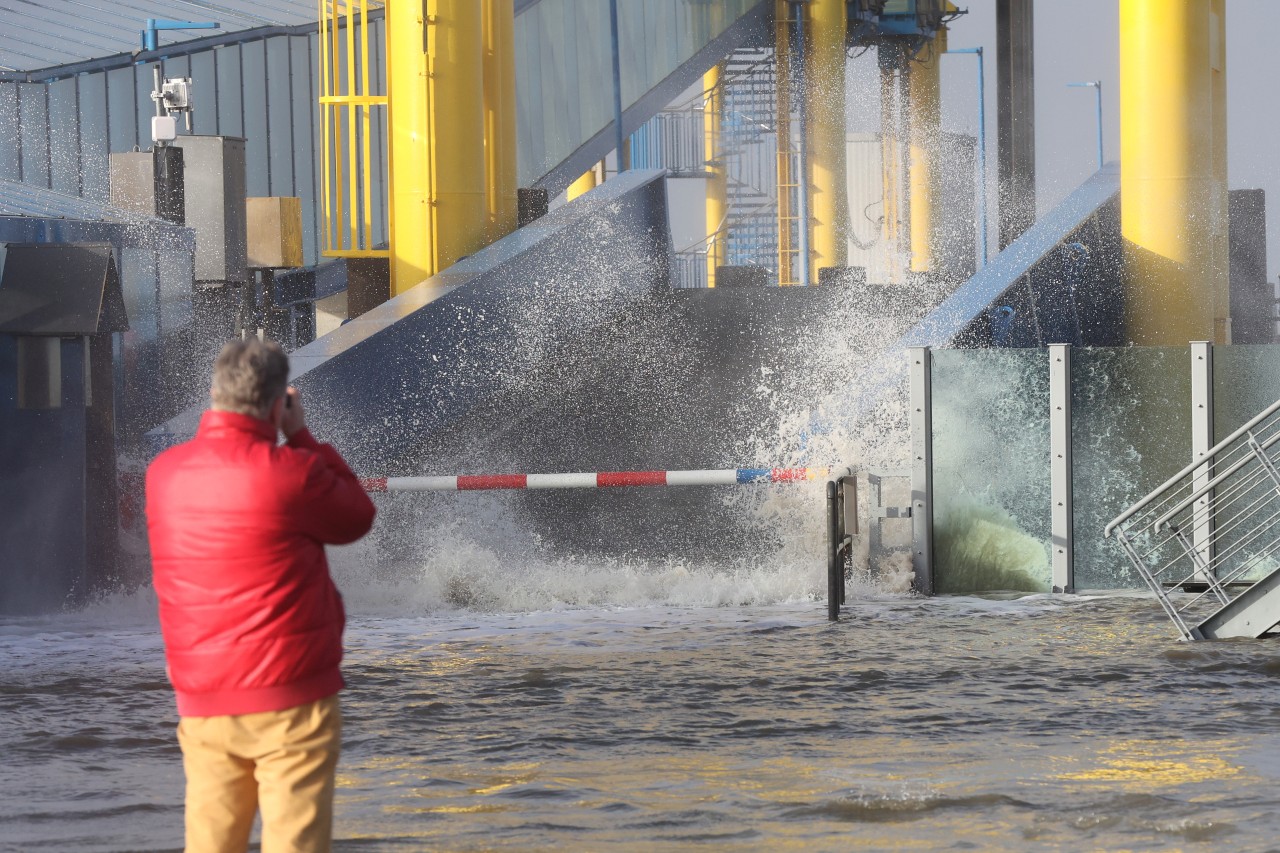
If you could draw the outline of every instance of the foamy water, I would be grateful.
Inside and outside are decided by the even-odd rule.
[[[571,556],[554,543],[554,531],[529,497],[511,495],[387,496],[375,535],[359,545],[330,551],[334,574],[349,607],[345,749],[339,771],[336,847],[354,850],[774,850],[923,849],[1162,849],[1207,842],[1242,850],[1267,849],[1280,828],[1275,791],[1280,762],[1272,721],[1280,709],[1268,686],[1280,662],[1269,643],[1181,646],[1153,601],[1140,597],[912,598],[901,554],[890,556],[875,582],[854,581],[841,622],[826,622],[823,485],[709,492],[698,515],[720,539],[694,557],[661,541]],[[0,848],[8,850],[167,850],[181,847],[183,780],[153,596],[146,585],[74,613],[0,620]],[[740,438],[742,464],[903,467],[907,437],[904,400],[891,396],[857,426],[841,418],[860,364],[902,325],[871,318],[854,330],[838,312],[795,344],[822,347],[829,376],[762,369],[756,393],[778,414],[778,430]],[[972,554],[975,586],[994,586],[1017,554],[996,528]],[[609,522],[625,531],[626,510]],[[840,388],[826,399],[813,388]]]
[[[1179,644],[1152,600],[1136,596],[913,599],[855,585],[840,623],[829,624],[806,579],[771,604],[762,589],[753,605],[675,605],[661,600],[715,601],[731,583],[696,566],[655,568],[652,576],[599,566],[617,590],[664,590],[644,606],[569,606],[525,612],[478,612],[420,590],[352,582],[355,565],[338,569],[352,612],[347,638],[346,738],[337,798],[337,850],[1004,849],[1270,849],[1280,825],[1280,741],[1275,732],[1280,652],[1268,642]],[[167,850],[181,847],[183,779],[153,602],[145,590],[74,613],[0,623],[0,787],[0,848],[7,850]],[[592,572],[566,566],[563,587]]]

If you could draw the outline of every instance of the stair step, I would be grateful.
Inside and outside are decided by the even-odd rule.
[[[1198,639],[1222,639],[1236,637],[1258,638],[1280,624],[1280,567],[1268,575],[1240,594],[1193,629],[1193,636]]]

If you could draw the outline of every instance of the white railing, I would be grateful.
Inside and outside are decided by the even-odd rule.
[[[700,251],[680,252],[674,254],[672,267],[671,284],[672,289],[704,289],[708,287],[707,274],[707,254],[705,249]]]
[[[1104,535],[1115,538],[1185,639],[1202,639],[1213,635],[1204,626],[1211,611],[1223,612],[1252,587],[1280,569],[1280,430],[1280,401],[1276,402],[1105,526]]]

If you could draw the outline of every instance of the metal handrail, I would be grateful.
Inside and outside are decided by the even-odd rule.
[[[1280,401],[1274,402],[1110,522],[1103,534],[1115,537],[1137,572],[1154,592],[1161,605],[1184,639],[1224,636],[1258,635],[1280,619],[1280,610],[1266,598],[1274,590],[1280,566],[1275,560],[1280,547]],[[1211,603],[1218,609],[1202,621],[1190,621],[1190,612]],[[1173,600],[1170,589],[1186,589],[1193,594]],[[1260,583],[1267,584],[1246,598],[1249,589]],[[1263,568],[1267,569],[1261,578],[1254,576]]]
[[[1272,404],[1205,453],[1205,459],[1190,463],[1146,496],[1108,523],[1104,529],[1104,536],[1109,537],[1116,527],[1143,509],[1180,480],[1204,466],[1207,460],[1215,456],[1227,446],[1236,441],[1260,422],[1280,410],[1280,399]]]
[[[1185,510],[1191,503],[1213,490],[1219,485],[1227,480],[1253,458],[1249,456],[1245,456],[1234,463],[1221,473],[1217,475],[1154,521],[1151,528],[1156,531],[1163,529],[1168,525],[1172,517]],[[1265,451],[1280,441],[1280,433],[1277,433],[1259,446],[1258,451]],[[1195,467],[1201,467],[1205,463],[1200,463]]]

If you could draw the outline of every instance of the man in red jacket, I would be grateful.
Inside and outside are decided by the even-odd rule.
[[[324,545],[351,543],[369,532],[376,511],[361,485],[333,446],[318,443],[307,429],[298,392],[287,385],[288,359],[278,345],[252,339],[227,343],[214,364],[211,409],[203,414],[195,439],[158,455],[147,472],[146,503],[155,587],[170,679],[175,689],[186,779],[186,851],[245,851],[256,812],[262,809],[262,850],[321,851],[330,847],[334,780],[342,726],[336,693],[344,686],[340,670],[345,612],[329,573]]]

